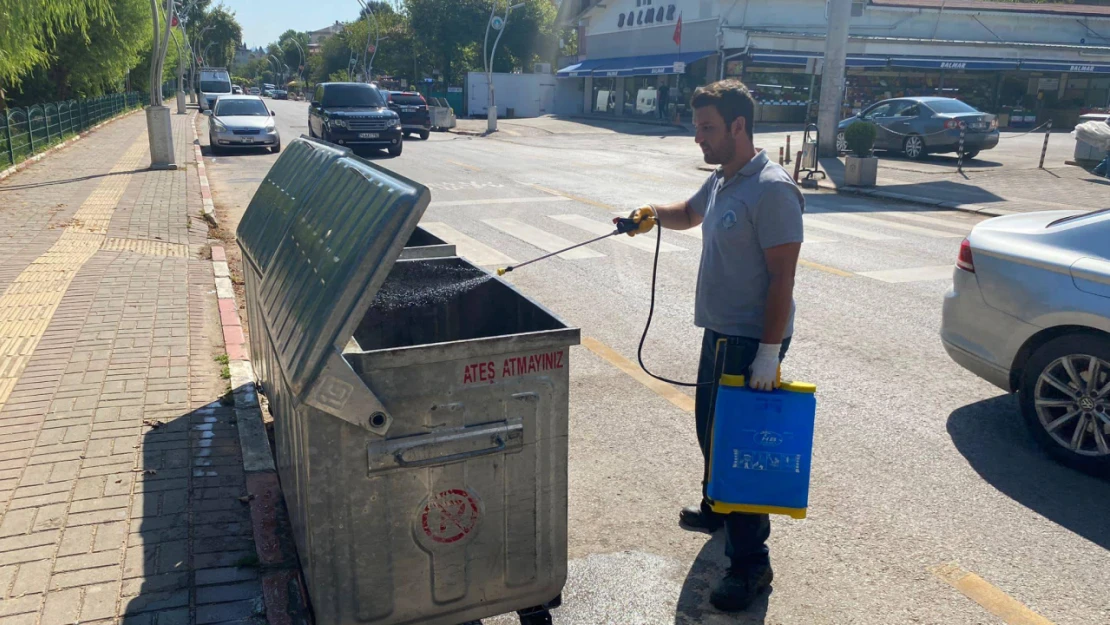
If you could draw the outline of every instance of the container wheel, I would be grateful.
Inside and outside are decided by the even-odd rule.
[[[521,625],[552,625],[553,621],[550,613],[548,609],[540,607],[518,612]]]

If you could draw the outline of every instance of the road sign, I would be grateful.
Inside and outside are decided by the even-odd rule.
[[[493,29],[498,31],[502,29],[504,25],[504,19],[499,16],[495,16],[490,20],[490,25]]]
[[[371,45],[368,45],[367,50],[369,53],[374,53],[377,47],[373,44],[369,44]]]

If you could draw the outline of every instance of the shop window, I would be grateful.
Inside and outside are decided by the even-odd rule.
[[[621,28],[625,25],[625,21],[626,17],[624,13],[621,13],[618,17],[618,28]]]
[[[667,7],[666,18],[668,22],[674,20],[674,16],[676,7],[673,3]]]
[[[851,17],[862,17],[866,0],[853,0],[851,7]]]
[[[652,9],[647,9],[645,17],[645,22],[649,24],[654,23],[654,17],[655,11]]]
[[[662,6],[657,9],[655,18],[657,22],[664,22],[664,13],[665,9]]]
[[[636,7],[640,7],[641,5],[641,0],[636,0]]]

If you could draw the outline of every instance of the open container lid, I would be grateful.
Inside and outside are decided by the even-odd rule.
[[[384,436],[391,419],[385,408],[341,356],[344,349],[416,227],[430,200],[430,192],[423,186],[353,155],[351,151],[303,137],[293,140],[271,169],[244,215],[236,234],[246,259],[262,277],[255,301],[248,302],[266,327],[249,329],[263,334],[295,399]]]

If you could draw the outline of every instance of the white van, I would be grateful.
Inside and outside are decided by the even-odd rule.
[[[202,111],[210,110],[218,97],[232,94],[232,85],[227,68],[209,67],[202,67],[199,71],[199,89],[200,93],[199,104]]]

